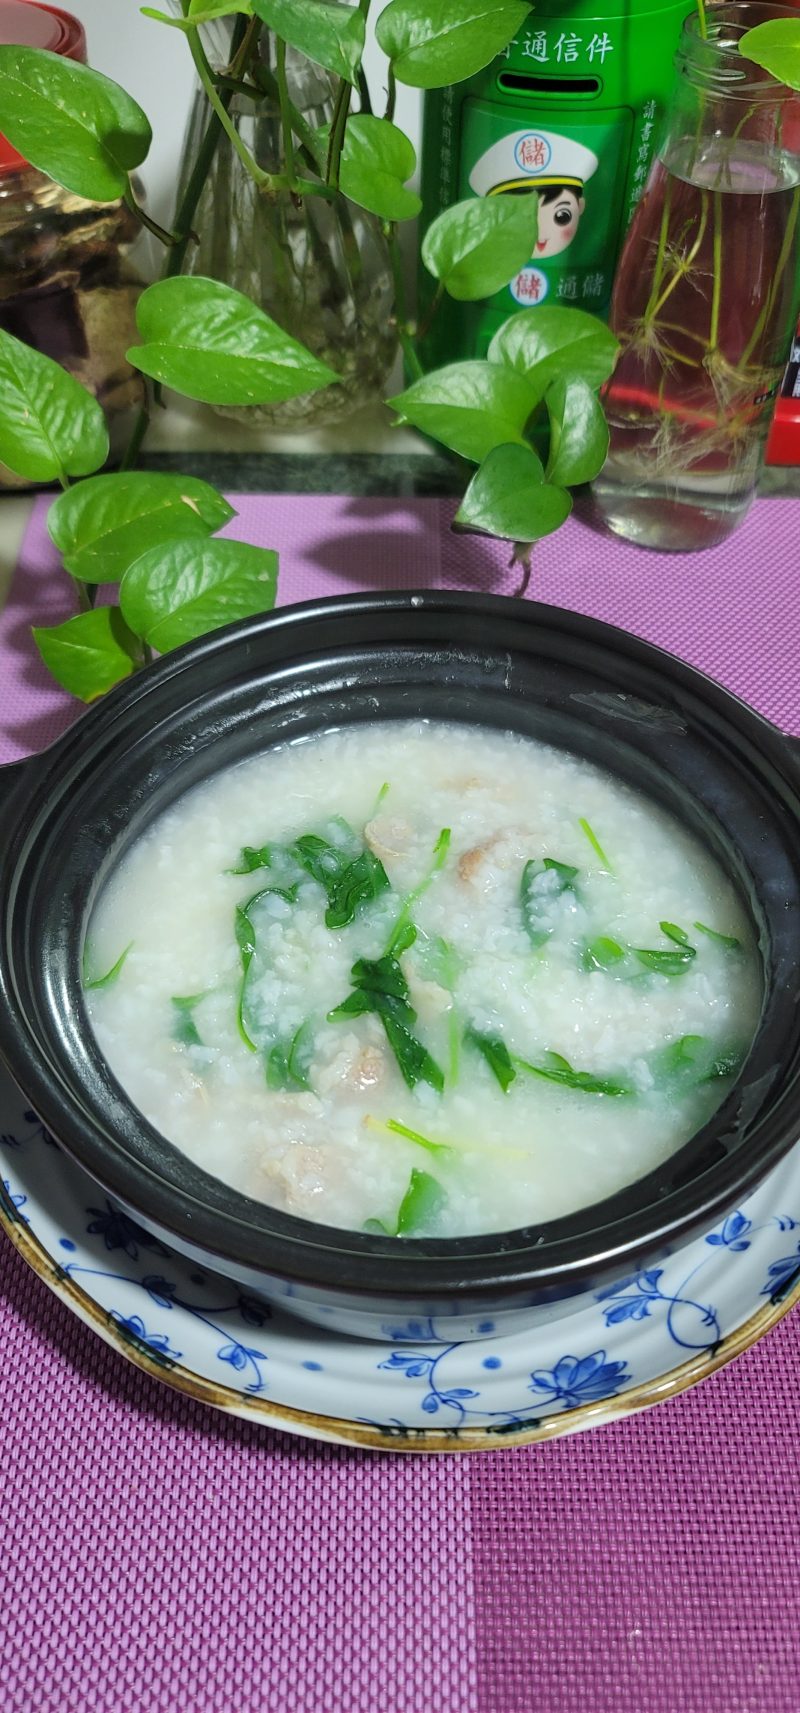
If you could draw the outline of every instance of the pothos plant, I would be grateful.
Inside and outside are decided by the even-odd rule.
[[[33,48],[0,46],[0,106],[4,132],[26,160],[78,196],[101,202],[121,199],[165,247],[161,278],[142,292],[137,309],[138,341],[127,357],[143,378],[145,400],[119,471],[100,475],[109,455],[105,419],[94,397],[54,362],[0,331],[0,460],[29,482],[61,484],[47,524],[74,584],[78,612],[63,623],[34,632],[39,652],[59,684],[89,702],[152,658],[225,623],[268,609],[275,599],[277,555],[216,534],[234,515],[226,500],[202,480],[135,469],[151,406],[165,387],[199,402],[229,407],[274,403],[334,384],[338,376],[241,293],[215,280],[181,274],[200,198],[221,138],[226,135],[261,194],[269,199],[344,196],[381,220],[392,255],[397,288],[396,325],[410,384],[390,402],[399,421],[410,424],[474,465],[454,526],[507,539],[526,573],[531,545],[563,524],[572,508],[571,488],[592,479],[603,464],[609,438],[597,393],[612,371],[617,343],[603,323],[575,308],[535,308],[514,314],[496,333],[486,357],[423,372],[415,326],[404,309],[397,224],[418,214],[421,201],[408,184],[416,165],[413,145],[393,120],[397,83],[428,90],[467,79],[503,51],[532,9],[523,0],[393,0],[378,17],[374,34],[388,61],[385,114],[372,112],[363,66],[370,0],[179,0],[180,17],[143,7],[156,26],[182,30],[208,103],[208,122],[169,230],[161,229],[140,204],[132,176],[148,155],[152,130],[143,109],[118,84],[90,68]],[[436,281],[433,314],[451,299],[480,299],[503,287],[528,260],[536,242],[538,198],[503,195],[457,203],[435,219],[422,240],[422,260]],[[286,48],[302,53],[338,79],[331,123],[314,131],[289,99]],[[283,156],[271,172],[253,158],[230,115],[232,96],[262,102],[267,94],[279,110]],[[202,25],[231,16],[230,63],[214,70],[204,49]],[[265,28],[275,37],[274,72],[258,52]],[[117,599],[95,604],[100,585],[118,585]]]

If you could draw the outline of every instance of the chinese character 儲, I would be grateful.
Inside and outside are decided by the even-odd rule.
[[[577,276],[573,274],[564,276],[558,282],[557,294],[559,298],[574,299],[578,297],[578,283]]]
[[[582,38],[573,33],[567,34],[562,32],[555,46],[556,59],[567,63],[574,62],[578,59]]]
[[[544,63],[548,60],[546,31],[541,30],[532,32],[525,38],[523,51],[526,56]]]
[[[514,285],[514,295],[518,301],[530,300],[535,302],[540,298],[542,289],[542,277],[536,270],[524,270],[518,275]]]
[[[613,43],[605,30],[601,36],[595,33],[588,47],[588,57],[592,61],[597,57],[603,63],[607,54],[613,50]]]
[[[598,298],[603,296],[605,288],[605,277],[603,273],[598,272],[589,274],[584,278],[583,289],[583,298]]]
[[[517,156],[519,163],[525,170],[536,171],[547,165],[549,158],[548,145],[544,138],[532,132],[523,138],[518,145]]]

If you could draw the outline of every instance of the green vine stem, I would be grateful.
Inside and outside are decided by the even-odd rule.
[[[723,253],[723,217],[722,194],[716,189],[712,194],[713,208],[713,279],[709,334],[709,352],[715,352],[718,347],[722,281]],[[707,201],[707,192],[703,199]]]
[[[289,98],[286,103],[294,134],[307,154],[309,163],[315,171],[321,171],[321,166],[318,157],[318,142],[310,125]],[[280,97],[277,79],[267,66],[259,63],[252,68],[251,76],[255,79],[257,87],[255,95],[265,95],[280,105]],[[226,78],[218,81],[227,83]]]
[[[159,240],[166,247],[171,247],[179,243],[179,234],[169,231],[156,222],[138,202],[129,178],[128,188],[123,197],[125,205],[141,225]]]
[[[519,566],[521,573],[520,579],[512,592],[514,598],[521,599],[526,595],[529,586],[532,569],[532,555],[534,543],[518,542],[514,544],[508,568],[512,570]]]
[[[429,332],[444,298],[445,294],[445,286],[440,280],[432,297],[426,314],[417,327],[416,338],[421,341]]]
[[[396,102],[397,87],[396,78],[391,63],[388,70],[387,95],[387,102],[384,117],[391,122],[394,118]]]
[[[201,84],[211,107],[247,173],[261,189],[273,189],[276,185],[276,176],[265,172],[260,168],[242,139],[217,89],[212,71],[196,30],[186,33],[190,50]]]
[[[143,401],[136,418],[132,432],[119,466],[121,472],[132,469],[135,465],[150,424],[150,412],[147,386],[143,379]]]
[[[395,293],[395,323],[399,342],[409,370],[415,380],[423,378],[425,372],[417,352],[413,337],[405,315],[405,285],[403,273],[403,261],[394,224],[384,221],[382,228],[387,245]]]
[[[340,79],[330,130],[328,154],[325,171],[325,182],[333,191],[338,190],[340,162],[351,98],[352,87],[346,79]]]
[[[677,265],[671,279],[666,286],[652,309],[650,319],[655,320],[663,306],[672,294],[680,281],[690,270],[702,246],[708,220],[707,197],[704,196],[698,231],[691,248]]]
[[[180,273],[189,243],[193,237],[193,223],[201,195],[209,174],[223,130],[218,114],[215,109],[210,115],[196,158],[174,217],[177,242],[167,250],[161,274],[161,278],[170,278]],[[257,45],[258,30],[246,25],[243,18],[237,21],[232,43],[233,55],[231,66],[241,75]],[[150,413],[146,392],[144,401],[137,414],[120,466],[123,471],[134,467],[149,427]],[[222,104],[229,107],[233,97],[231,92],[221,97]],[[160,389],[156,390],[156,398],[160,397]]]
[[[86,613],[92,610],[96,596],[96,589],[78,578],[72,578],[79,612]],[[68,491],[72,484],[62,468],[58,476],[60,486],[63,492]]]
[[[291,115],[289,109],[289,95],[286,74],[286,42],[280,37],[276,37],[276,72],[279,100],[280,116],[285,170],[290,183],[294,183],[295,174],[294,165],[293,134]]]
[[[647,325],[655,314],[655,307],[662,284],[671,210],[672,190],[672,180],[668,177],[666,187],[652,284],[649,298],[642,318]]]
[[[361,65],[358,72],[358,83],[360,103],[360,109],[363,114],[371,115],[373,110],[369,87],[366,75]]]
[[[800,187],[793,192],[791,211],[787,220],[782,244],[773,278],[756,323],[741,360],[742,368],[747,366],[765,330],[779,291],[782,286],[787,265],[793,248],[800,209]]]

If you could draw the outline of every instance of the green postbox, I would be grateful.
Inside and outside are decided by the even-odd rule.
[[[538,194],[539,238],[535,254],[506,287],[484,302],[463,305],[447,298],[425,340],[427,362],[440,363],[484,354],[497,326],[517,308],[567,302],[603,316],[608,307],[616,262],[627,226],[647,178],[657,142],[660,120],[673,86],[675,52],[683,21],[695,8],[689,0],[613,0],[603,13],[597,0],[542,0],[503,55],[466,83],[425,95],[422,151],[423,230],[446,206],[473,195]],[[420,281],[420,322],[423,327],[434,286],[423,269]]]

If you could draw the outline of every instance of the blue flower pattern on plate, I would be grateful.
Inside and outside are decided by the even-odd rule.
[[[451,1351],[460,1349],[462,1345],[452,1344],[435,1354],[427,1351],[418,1352],[393,1351],[389,1357],[378,1365],[381,1370],[401,1371],[408,1380],[426,1380],[427,1388],[421,1400],[420,1407],[429,1416],[435,1415],[442,1409],[454,1411],[459,1422],[464,1420],[468,1413],[467,1402],[479,1396],[478,1392],[471,1388],[458,1387],[440,1388],[437,1379],[437,1371]]]
[[[624,1361],[608,1361],[605,1350],[601,1349],[583,1358],[567,1355],[561,1358],[552,1371],[535,1371],[531,1376],[530,1389],[542,1401],[551,1402],[557,1401],[566,1409],[616,1396],[621,1388],[631,1381]]]
[[[248,1376],[245,1391],[253,1396],[266,1390],[266,1380],[260,1366],[269,1360],[268,1355],[226,1332],[217,1322],[226,1315],[239,1315],[246,1324],[262,1326],[271,1318],[270,1307],[240,1290],[236,1285],[217,1276],[193,1275],[194,1283],[201,1288],[214,1287],[218,1293],[226,1289],[233,1300],[217,1305],[187,1300],[181,1293],[177,1283],[160,1274],[145,1274],[139,1277],[87,1267],[78,1262],[68,1262],[63,1268],[64,1276],[77,1279],[92,1274],[107,1279],[117,1280],[120,1284],[137,1286],[146,1292],[152,1303],[163,1311],[179,1310],[181,1314],[223,1336],[225,1341],[216,1350],[217,1360],[230,1366],[238,1374]],[[145,1338],[137,1333],[140,1341],[177,1358],[176,1353],[169,1349],[166,1334],[149,1335]],[[135,1331],[131,1319],[112,1309],[110,1318],[129,1331]],[[88,1235],[97,1235],[97,1221],[86,1227]],[[156,1245],[166,1254],[171,1254],[161,1245]]]
[[[744,1252],[749,1246],[750,1240],[747,1234],[751,1229],[751,1221],[738,1211],[727,1217],[720,1231],[709,1234],[705,1240],[709,1246],[723,1246],[734,1252]]]
[[[0,1077],[1,1142],[9,1151],[9,1175],[1,1192],[8,1229],[28,1230],[57,1264],[58,1277],[72,1279],[105,1313],[123,1349],[146,1349],[167,1374],[178,1364],[192,1377],[205,1376],[243,1397],[263,1395],[311,1411],[370,1422],[389,1437],[474,1427],[510,1431],[622,1396],[628,1389],[670,1372],[687,1354],[710,1351],[766,1298],[779,1303],[800,1277],[800,1241],[791,1253],[784,1234],[800,1229],[800,1217],[770,1210],[785,1200],[800,1211],[800,1158],[773,1180],[789,1190],[756,1192],[715,1229],[663,1263],[617,1282],[569,1317],[526,1333],[500,1337],[489,1321],[474,1343],[440,1340],[436,1322],[422,1316],[386,1327],[387,1345],[342,1339],[327,1330],[303,1328],[233,1282],[201,1269],[169,1249],[109,1200],[58,1150],[42,1124]],[[357,1415],[350,1406],[363,1402],[355,1371],[369,1391],[372,1416]],[[742,1293],[736,1283],[740,1272],[748,1281]],[[345,1364],[349,1393],[341,1394]]]
[[[141,1248],[167,1255],[171,1252],[107,1198],[105,1210],[91,1207],[86,1210],[93,1217],[86,1227],[88,1235],[102,1235],[107,1251],[121,1249],[133,1260],[137,1260]]]
[[[692,1272],[674,1292],[663,1287],[664,1268],[656,1268],[643,1271],[597,1293],[597,1301],[602,1304],[606,1327],[618,1325],[626,1321],[641,1321],[651,1316],[656,1308],[666,1308],[666,1328],[673,1343],[682,1350],[711,1350],[719,1341],[722,1334],[716,1309],[708,1304],[704,1304],[687,1294],[687,1287],[691,1279],[700,1269],[695,1267]]]
[[[146,1346],[157,1355],[177,1361],[181,1358],[182,1352],[171,1348],[168,1336],[162,1333],[148,1332],[144,1322],[140,1316],[134,1315],[125,1317],[112,1310],[110,1317],[125,1334]]]
[[[21,1211],[27,1204],[28,1198],[23,1192],[13,1192],[9,1180],[3,1178],[2,1186],[5,1191],[10,1204],[16,1212],[16,1216],[26,1223],[29,1223],[28,1216]]]
[[[778,1301],[796,1280],[800,1272],[800,1245],[799,1243],[793,1255],[780,1258],[770,1265],[766,1281],[761,1294]]]

